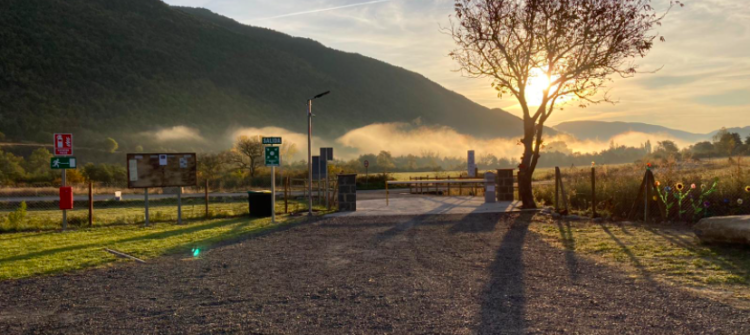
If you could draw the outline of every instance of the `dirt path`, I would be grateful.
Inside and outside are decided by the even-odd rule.
[[[126,264],[64,276],[0,282],[0,334],[33,333],[86,333],[90,334],[137,333],[305,333],[309,334],[352,333],[486,333],[582,333],[633,334],[750,333],[750,313],[645,279],[636,280],[620,270],[593,263],[549,246],[536,234],[527,230],[530,218],[499,214],[465,216],[362,218],[335,218],[208,251],[199,260],[168,256],[145,265]]]

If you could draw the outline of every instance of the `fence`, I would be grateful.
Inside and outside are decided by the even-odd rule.
[[[477,177],[470,177],[461,175],[456,177],[447,176],[442,178],[437,176],[432,177],[428,176],[423,177],[419,176],[415,177],[409,177],[409,181],[403,181],[390,184],[408,184],[410,194],[423,194],[446,195],[452,196],[456,195],[463,196],[461,195],[484,196],[484,179]]]
[[[535,185],[535,194],[539,203],[555,206],[562,214],[569,211],[594,217],[602,215],[625,219],[640,220],[682,221],[693,222],[707,216],[738,215],[750,215],[750,175],[744,170],[746,166],[736,165],[730,168],[716,169],[712,170],[669,166],[649,169],[647,173],[642,167],[635,166],[622,168],[584,168],[556,169],[554,185]],[[646,177],[649,173],[654,177]]]
[[[67,210],[67,223],[70,228],[81,227],[126,224],[142,224],[146,222],[145,201],[145,191],[141,189],[126,189],[104,184],[74,183],[74,210]],[[60,229],[62,225],[62,212],[59,208],[59,188],[44,185],[39,187],[29,187],[0,190],[0,232],[46,230]],[[203,187],[184,187],[181,196],[181,218],[186,221],[190,220],[239,217],[250,215],[246,191],[211,189],[204,183]],[[287,177],[281,177],[277,189],[276,212],[293,215],[302,212],[307,212],[308,206],[306,180],[299,183]],[[177,194],[167,194],[161,189],[148,189],[149,223],[168,222],[176,222],[178,215],[177,205],[178,199]],[[325,206],[324,183],[318,185],[314,181],[313,206]],[[329,191],[328,208],[336,207],[336,180],[329,181]]]

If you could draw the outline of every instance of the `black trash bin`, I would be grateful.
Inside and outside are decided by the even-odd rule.
[[[248,191],[248,196],[249,212],[250,216],[257,217],[272,217],[272,193],[269,191]]]

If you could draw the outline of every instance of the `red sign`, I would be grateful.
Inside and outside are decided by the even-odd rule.
[[[72,134],[60,133],[56,133],[53,138],[54,154],[56,156],[73,156],[73,138]]]
[[[369,166],[369,161],[367,160],[364,161],[364,165],[367,169]]]

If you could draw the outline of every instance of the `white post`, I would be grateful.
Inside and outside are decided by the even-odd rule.
[[[271,207],[272,205],[272,223],[276,223],[275,218],[276,218],[275,213],[276,192],[275,185],[275,166],[272,166],[271,169],[272,181],[271,185],[272,201]]]
[[[149,195],[148,188],[146,188],[144,189],[145,201],[145,226],[148,226],[149,224]]]
[[[178,224],[182,224],[181,205],[181,199],[182,191],[182,187],[178,187],[177,195],[178,205],[178,214],[177,212],[178,218]]]
[[[67,229],[67,210],[64,209],[62,215],[62,229],[63,231]],[[66,169],[62,169],[62,187],[65,187],[66,185]]]

